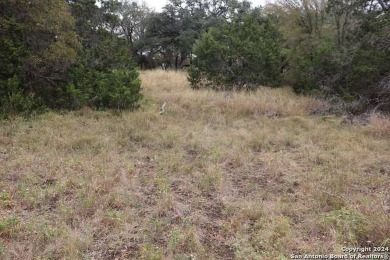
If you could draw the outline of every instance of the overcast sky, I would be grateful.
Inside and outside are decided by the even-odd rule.
[[[161,11],[162,7],[167,3],[167,0],[144,0],[148,5],[149,6],[153,8],[157,11]],[[267,0],[250,0],[254,6],[264,5],[266,1]]]

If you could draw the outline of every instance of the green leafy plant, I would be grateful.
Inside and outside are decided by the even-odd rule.
[[[68,92],[70,95],[71,103],[74,108],[79,108],[84,106],[88,106],[100,109],[105,108],[122,109],[135,108],[142,97],[140,93],[141,86],[137,70],[123,70],[101,71],[94,70],[83,66],[80,66],[74,69],[74,80],[68,87]]]
[[[230,22],[226,22],[222,25],[216,28],[212,28],[199,39],[196,43],[193,50],[195,56],[192,67],[189,73],[189,80],[193,88],[206,87],[210,87],[216,89],[252,89],[257,85],[277,86],[281,83],[280,68],[280,59],[281,55],[280,40],[279,34],[272,18],[265,15],[259,10],[256,9],[248,14],[236,17]]]

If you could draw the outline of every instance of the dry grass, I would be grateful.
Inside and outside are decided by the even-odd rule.
[[[310,111],[322,105],[318,100],[294,95],[289,88],[273,89],[264,88],[253,94],[234,93],[230,94],[191,90],[183,73],[162,71],[148,71],[141,74],[146,98],[138,112],[94,112],[87,109],[63,115],[49,113],[32,120],[17,119],[0,122],[0,258],[9,259],[287,259],[291,253],[340,253],[342,246],[389,245],[390,229],[390,205],[389,118],[375,115],[370,126],[340,125],[340,118],[309,116]],[[158,113],[163,101],[167,101],[167,110],[161,117]]]

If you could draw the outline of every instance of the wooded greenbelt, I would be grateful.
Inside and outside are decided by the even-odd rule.
[[[142,97],[138,70],[159,68],[170,69],[188,69],[190,82],[194,89],[205,88],[228,91],[233,90],[254,90],[260,85],[274,87],[290,84],[297,93],[318,95],[342,106],[350,112],[359,113],[367,110],[390,111],[390,2],[386,0],[280,0],[262,7],[252,7],[249,1],[227,0],[169,0],[161,12],[156,12],[145,4],[135,1],[119,0],[32,0],[2,0],[0,4],[0,113],[5,117],[18,114],[29,114],[50,109],[76,109],[87,106],[96,109],[135,109]]]

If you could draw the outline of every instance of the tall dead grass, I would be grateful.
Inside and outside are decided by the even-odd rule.
[[[248,93],[242,92],[233,92],[229,93],[223,92],[217,92],[210,90],[199,90],[195,91],[191,89],[184,73],[180,71],[172,71],[157,70],[153,71],[144,71],[141,75],[144,90],[147,96],[157,102],[167,101],[172,106],[181,106],[185,109],[190,109],[194,114],[212,109],[217,109],[233,115],[250,116],[258,117],[259,116],[289,116],[293,115],[297,116],[309,114],[311,110],[313,110],[323,105],[321,101],[309,97],[299,96],[293,93],[292,89],[288,87],[276,88],[260,87],[257,91]]]
[[[288,88],[273,89],[261,88],[254,93],[219,93],[205,90],[193,91],[188,84],[185,73],[159,70],[141,72],[145,99],[138,110],[130,112],[93,111],[86,109],[65,114],[48,113],[33,119],[17,119],[1,122],[0,129],[0,259],[286,259],[293,253],[327,254],[340,253],[343,246],[389,245],[390,207],[389,119],[375,114],[369,126],[339,124],[342,120],[334,116],[308,116],[311,110],[323,105],[319,100],[296,95]],[[167,111],[162,115],[158,114],[163,101],[168,102]]]

